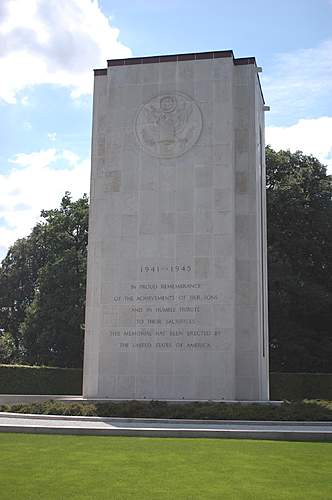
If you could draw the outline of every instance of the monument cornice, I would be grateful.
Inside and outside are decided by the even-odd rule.
[[[119,59],[113,59],[107,60],[107,65],[108,67],[129,65],[144,64],[168,62],[175,62],[210,59],[228,58],[232,58],[234,65],[243,65],[252,64],[256,65],[255,57],[235,58],[232,50],[225,50],[223,51],[216,51],[192,53],[177,54],[153,56],[138,57]],[[94,70],[96,76],[102,75],[106,75],[106,68]]]

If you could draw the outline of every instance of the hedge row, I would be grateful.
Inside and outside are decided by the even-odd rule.
[[[71,403],[50,400],[46,402],[24,404],[0,405],[0,412],[28,413],[50,415],[63,415],[135,418],[160,418],[238,420],[313,421],[332,421],[332,402],[311,400],[291,402],[285,402],[280,405],[260,405],[256,404],[244,405],[219,403],[199,402],[189,404],[174,404],[162,401],[138,401],[112,402],[99,404]]]
[[[57,394],[78,395],[82,393],[82,370],[67,368],[37,367],[15,365],[0,365],[0,394],[48,394],[53,395]],[[294,373],[272,373],[270,376],[270,397],[274,400],[286,400],[321,399],[332,400],[332,374]]]
[[[320,399],[332,400],[332,374],[324,373],[320,374],[310,373],[270,373],[270,398],[276,400],[285,400]]]
[[[74,395],[78,395],[82,394],[82,369],[44,367],[16,365],[0,365],[0,394],[42,394],[59,395],[63,394]]]

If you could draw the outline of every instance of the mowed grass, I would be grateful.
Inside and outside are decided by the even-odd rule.
[[[122,499],[170,499],[271,500],[276,499],[299,500],[332,499],[332,445],[328,443],[279,442],[267,441],[199,439],[144,438],[76,436],[57,436],[18,434],[0,434],[0,500],[15,499],[34,500],[87,499],[91,500]]]

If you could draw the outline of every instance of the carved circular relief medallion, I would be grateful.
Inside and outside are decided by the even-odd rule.
[[[153,156],[163,158],[173,158],[181,155],[190,149],[197,141],[200,135],[202,127],[202,119],[201,112],[197,104],[189,97],[180,93],[175,92],[173,93],[160,95],[152,99],[140,108],[136,117],[135,124],[135,131],[137,139],[142,148],[148,153]]]

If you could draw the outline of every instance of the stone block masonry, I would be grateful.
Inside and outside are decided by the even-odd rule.
[[[265,175],[264,150],[264,103],[254,58],[234,59],[232,51],[137,58],[108,61],[108,69],[95,70],[93,118],[91,191],[83,396],[89,398],[182,400],[268,400],[268,343],[267,320]]]

